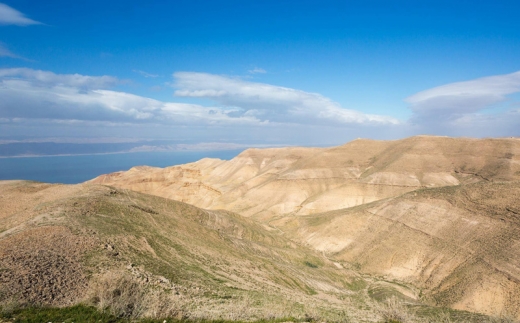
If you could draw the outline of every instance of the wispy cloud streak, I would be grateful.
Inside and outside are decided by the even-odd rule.
[[[82,89],[99,89],[108,88],[115,85],[120,81],[116,78],[111,76],[86,76],[78,74],[56,74],[52,72],[25,68],[11,68],[7,69],[0,69],[0,79],[21,80],[28,82],[37,86],[50,87],[62,85],[64,86],[75,87]]]
[[[18,56],[13,53],[1,43],[0,44],[0,57],[4,57],[19,58]]]
[[[136,69],[132,70],[133,72],[137,73],[146,78],[156,78],[160,75],[148,73],[144,71],[140,70],[134,70]]]
[[[13,8],[5,4],[0,3],[0,25],[12,25],[25,26],[30,25],[41,24],[40,22],[27,18],[24,14]]]
[[[251,74],[264,74],[268,72],[264,69],[257,67],[256,67],[250,70],[247,71]]]

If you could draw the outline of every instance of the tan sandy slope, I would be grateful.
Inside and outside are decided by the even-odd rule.
[[[294,241],[305,244],[363,272],[408,282],[420,289],[423,300],[433,304],[497,315],[509,314],[520,317],[520,204],[520,140],[514,138],[494,139],[477,139],[419,136],[393,141],[356,140],[339,147],[317,148],[248,149],[230,161],[206,159],[190,164],[165,168],[137,167],[127,171],[100,176],[91,182],[116,186],[187,202],[205,208],[230,210],[263,223],[268,228],[283,232]]]
[[[214,209],[225,209],[262,220],[285,214],[305,215],[350,207],[398,195],[423,187],[440,187],[487,180],[520,180],[520,139],[458,139],[442,137],[419,136],[395,141],[379,141],[359,139],[338,147],[328,148],[300,148],[248,149],[230,161],[215,159],[203,159],[195,163],[164,168],[136,167],[129,170],[100,176],[90,182],[125,188],[186,202],[200,207]]]
[[[349,308],[349,317],[354,318],[357,314],[365,320],[377,320],[371,311],[358,310],[371,304],[365,293],[357,292],[371,284],[355,272],[332,262],[320,253],[299,245],[282,236],[281,232],[270,232],[251,220],[226,211],[208,211],[183,203],[155,196],[93,184],[61,185],[19,181],[0,181],[0,297],[0,308],[16,302],[20,304],[61,306],[85,302],[104,308],[98,286],[105,286],[103,292],[110,295],[122,294],[116,289],[110,291],[110,284],[124,277],[139,284],[148,294],[139,298],[139,315],[166,315],[182,313],[193,318],[251,319],[296,316],[302,316],[306,313],[320,313],[334,317]],[[136,308],[136,303],[126,303],[125,308]],[[174,312],[159,311],[166,306]]]
[[[389,278],[412,283],[423,291],[425,301],[455,308],[497,315],[505,313],[516,316],[520,315],[520,182],[506,183],[482,182],[461,186],[420,190],[395,198],[377,202],[355,208],[334,211],[308,216],[282,218],[272,223],[292,237],[337,260],[346,261],[365,273],[382,274]]]
[[[348,249],[331,251],[323,245],[313,245],[317,240],[332,245],[326,231],[334,232],[330,227],[350,214],[365,208],[370,211],[385,208],[386,202],[321,215],[289,217],[279,220],[279,230],[269,231],[255,221],[227,211],[208,211],[183,203],[155,196],[93,184],[59,185],[20,181],[0,181],[0,203],[6,207],[0,209],[0,308],[12,306],[14,300],[17,304],[62,306],[84,302],[106,309],[113,305],[124,310],[116,315],[163,317],[167,316],[214,319],[248,320],[293,317],[339,322],[382,322],[376,302],[395,295],[410,304],[419,317],[411,318],[406,322],[437,322],[436,316],[444,310],[427,306],[430,297],[441,300],[435,291],[421,295],[421,290],[406,282],[392,280],[397,277],[407,280],[406,276],[359,275],[358,269],[371,270],[368,265],[356,265],[360,258],[348,254]],[[463,322],[490,322],[488,318],[469,313],[457,311],[451,314]],[[350,234],[352,239],[358,239],[347,230],[335,235],[337,239]],[[308,237],[305,230],[314,228],[316,240]],[[301,239],[317,251],[293,241]],[[383,257],[370,263],[376,267],[387,268],[378,263]],[[499,204],[503,202],[494,196],[490,200]],[[133,288],[126,294],[124,286]],[[514,265],[509,271],[516,276]],[[510,215],[504,221],[515,221]]]

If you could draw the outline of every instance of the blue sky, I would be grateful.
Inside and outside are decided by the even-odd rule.
[[[132,1],[64,1],[4,0],[0,7],[0,140],[108,141],[172,139],[199,146],[214,143],[214,147],[235,147],[241,145],[335,145],[360,137],[391,139],[420,134],[484,137],[491,136],[520,136],[520,3],[516,1],[242,1]]]

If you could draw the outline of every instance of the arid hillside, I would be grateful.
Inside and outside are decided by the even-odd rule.
[[[496,315],[506,313],[520,315],[520,182],[504,183],[481,182],[468,185],[418,190],[401,196],[352,208],[305,216],[281,218],[271,223],[294,239],[326,254],[329,258],[348,263],[363,272],[411,283],[422,291],[423,300],[432,304]]]
[[[299,244],[306,245],[348,268],[390,281],[395,280],[415,286],[419,292],[415,295],[428,304],[495,315],[510,315],[520,317],[520,152],[520,140],[515,138],[493,139],[477,139],[420,136],[394,141],[356,140],[339,147],[323,148],[248,149],[230,161],[205,159],[195,163],[165,168],[137,167],[127,171],[100,176],[91,182],[148,193],[190,203],[204,208],[229,210],[254,220],[273,232],[283,232],[284,236]]]
[[[252,220],[227,211],[209,211],[180,202],[127,190],[93,184],[59,185],[20,181],[0,181],[0,201],[3,207],[0,211],[0,315],[14,306],[68,306],[80,303],[91,305],[116,317],[134,320],[144,317],[159,318],[171,317],[179,319],[242,320],[293,318],[309,321],[352,322],[382,322],[392,318],[409,323],[449,321],[466,322],[509,322],[462,311],[450,311],[429,305],[438,294],[413,286],[405,276],[385,277],[378,274],[360,274],[359,269],[370,272],[370,265],[357,265],[358,258],[346,249],[338,252],[314,244],[301,229],[316,227],[315,236],[326,244],[331,241],[324,232],[331,231],[328,227],[351,211],[347,210],[316,216],[300,216],[278,225],[285,230],[269,230]],[[503,277],[496,273],[494,282],[505,284]],[[516,275],[515,269],[501,268]]]
[[[344,321],[347,308],[349,317],[372,321],[377,320],[377,315],[370,311],[373,302],[366,290],[373,280],[366,280],[354,271],[346,268],[316,252],[284,238],[280,232],[270,232],[251,220],[226,211],[208,211],[180,202],[135,192],[91,184],[69,185],[55,185],[22,181],[0,181],[0,308],[12,303],[34,305],[66,306],[83,302],[95,305],[104,310],[109,306],[116,316],[137,317],[141,316],[240,320],[245,319],[315,316]]]
[[[14,304],[64,306],[84,302],[122,317],[165,317],[215,319],[251,319],[293,317],[360,322],[377,322],[385,319],[380,302],[396,297],[408,305],[398,311],[413,312],[407,322],[418,322],[444,312],[443,307],[455,309],[450,315],[471,322],[487,322],[485,317],[470,313],[520,318],[520,141],[515,139],[460,139],[420,136],[397,141],[356,140],[340,147],[320,148],[250,149],[229,161],[205,159],[195,163],[162,169],[142,166],[130,170],[101,176],[84,184],[62,185],[20,181],[0,181],[0,308]]]
[[[419,136],[395,141],[354,140],[342,146],[330,148],[300,148],[248,149],[230,161],[214,159],[204,159],[194,163],[166,168],[136,167],[129,170],[100,176],[90,182],[119,187],[173,199],[209,209],[226,209],[263,222],[282,215],[306,215],[355,206],[395,196],[424,187],[442,187],[482,181],[520,180],[520,139],[466,139],[442,137]]]

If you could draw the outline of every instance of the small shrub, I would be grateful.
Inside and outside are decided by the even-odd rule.
[[[386,300],[384,304],[377,304],[376,309],[377,313],[381,316],[385,323],[406,323],[415,321],[415,317],[409,311],[403,303],[401,302],[394,296]]]
[[[111,272],[105,275],[98,281],[94,285],[93,289],[94,295],[92,299],[94,304],[101,311],[108,312],[116,317],[133,318],[141,317],[144,311],[143,304],[145,293],[143,287],[128,276]]]
[[[305,265],[311,268],[318,268],[318,265],[315,264],[308,261],[305,261]]]
[[[159,288],[153,288],[140,283],[124,272],[109,272],[98,279],[93,285],[91,291],[91,303],[101,311],[108,313],[116,317],[133,319],[138,318],[175,318],[180,320],[189,318],[188,312],[185,310],[187,299],[182,299],[168,291],[163,290]]]

